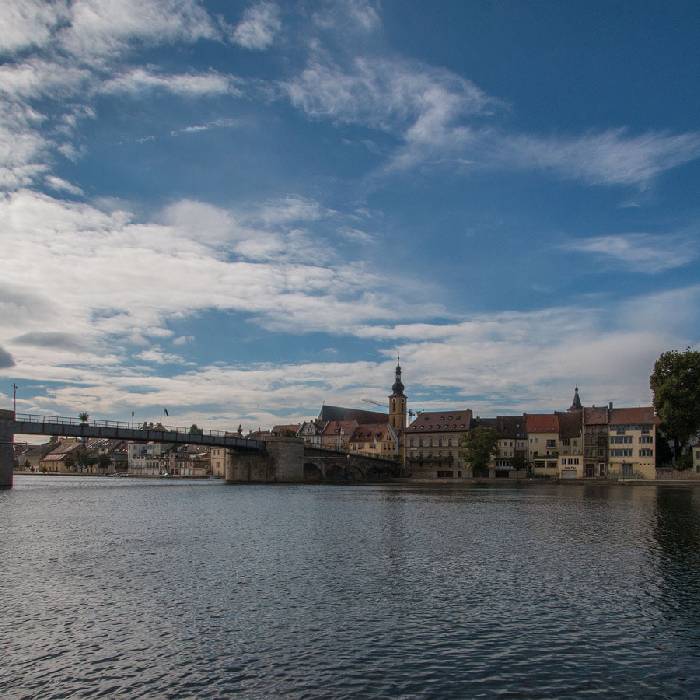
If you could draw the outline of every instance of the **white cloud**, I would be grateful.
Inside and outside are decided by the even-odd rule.
[[[241,123],[237,120],[229,118],[223,118],[221,119],[212,120],[201,124],[195,124],[177,129],[171,130],[170,135],[173,136],[177,136],[183,134],[191,134],[221,128],[232,128],[237,126]]]
[[[235,43],[247,49],[262,50],[270,47],[281,28],[280,10],[276,3],[264,1],[253,5],[247,8],[241,20],[233,31],[232,38]]]
[[[185,335],[183,336],[178,336],[173,340],[173,344],[177,346],[181,346],[186,345],[194,341],[194,335]]]
[[[653,295],[597,308],[558,308],[529,312],[507,312],[477,317],[451,325],[411,324],[383,329],[385,338],[394,337],[400,349],[409,402],[414,408],[469,407],[481,415],[511,412],[562,409],[568,407],[576,383],[580,386],[585,403],[629,405],[649,404],[648,374],[658,353],[670,347],[682,347],[697,326],[698,286],[659,295]],[[68,406],[72,412],[87,407],[91,412],[122,417],[135,408],[142,414],[162,405],[176,408],[178,416],[191,416],[208,427],[230,427],[242,422],[247,427],[268,426],[284,417],[314,416],[323,401],[361,407],[363,397],[383,397],[393,377],[394,349],[390,349],[383,361],[289,363],[281,365],[256,364],[240,365],[218,364],[188,369],[169,377],[157,376],[148,371],[106,364],[83,368],[80,373],[64,369],[66,384],[38,400],[44,411],[59,411]],[[647,316],[674,309],[674,317],[652,331],[648,330]],[[27,367],[18,364],[11,372],[20,377]]]
[[[466,117],[482,114],[496,102],[471,82],[449,71],[414,62],[398,59],[360,57],[353,60],[349,68],[344,69],[316,50],[300,75],[282,86],[292,103],[313,118],[326,118],[338,123],[362,124],[388,132],[401,141],[386,167],[388,171],[407,169],[440,153],[462,150],[475,139],[475,132],[463,122]]]
[[[47,175],[44,180],[48,186],[55,191],[64,192],[78,196],[82,196],[84,193],[81,188],[59,177],[51,175]]]
[[[95,60],[119,53],[138,43],[148,43],[153,44],[177,41],[194,42],[200,39],[219,39],[220,32],[204,8],[195,0],[76,0],[71,7],[70,23],[58,33],[58,42],[63,49],[85,60]]]
[[[173,364],[184,364],[185,360],[181,356],[163,351],[159,346],[154,346],[135,355],[135,358],[146,362],[160,365]]]
[[[322,29],[339,29],[346,33],[349,27],[353,27],[365,32],[374,32],[382,25],[380,14],[375,3],[365,0],[335,0],[337,1],[323,4],[317,2],[314,6],[315,10],[312,15],[312,19],[315,25]]]
[[[247,218],[250,222],[267,226],[271,226],[308,221],[314,221],[331,215],[335,212],[325,209],[315,200],[292,195],[265,202],[248,213]]]
[[[561,247],[567,250],[595,255],[603,261],[622,268],[645,273],[657,273],[684,266],[697,259],[699,253],[697,243],[677,235],[656,235],[644,233],[629,233],[574,240]]]
[[[233,77],[212,71],[204,73],[161,74],[151,69],[141,68],[136,68],[106,81],[99,90],[106,93],[124,93],[137,95],[149,90],[160,90],[170,92],[181,96],[198,97],[207,95],[240,94]]]
[[[696,159],[700,156],[700,131],[677,134],[651,131],[634,136],[624,129],[612,129],[598,133],[591,133],[583,136],[543,137],[528,135],[508,135],[500,137],[494,142],[495,160],[509,166],[550,170],[568,178],[578,179],[591,184],[630,185],[645,188],[660,173]]]
[[[152,369],[130,366],[129,343],[147,336],[172,336],[166,322],[208,309],[229,310],[251,314],[262,327],[296,333],[314,331],[350,334],[400,348],[409,394],[416,407],[429,407],[441,394],[452,396],[446,404],[467,405],[480,412],[564,408],[574,383],[584,387],[588,402],[636,403],[649,401],[647,376],[659,351],[696,342],[700,288],[695,287],[624,301],[606,300],[598,306],[553,308],[529,312],[501,312],[438,324],[412,321],[441,311],[407,298],[397,303],[395,282],[356,263],[287,262],[273,258],[253,263],[223,253],[220,245],[238,244],[235,215],[212,208],[179,209],[179,215],[158,224],[137,221],[121,209],[100,211],[87,204],[65,202],[29,191],[6,195],[0,203],[0,228],[7,253],[0,261],[0,345],[14,357],[13,377],[59,382],[61,386],[36,400],[36,409],[59,412],[87,407],[94,414],[125,415],[124,411],[161,405],[178,406],[204,424],[237,424],[243,414],[264,425],[280,418],[312,414],[323,400],[360,406],[363,396],[382,396],[390,379],[394,348],[387,350],[387,361],[367,362],[193,367],[172,377],[153,376]],[[151,365],[180,364],[183,358],[149,344],[135,358]],[[204,241],[196,220],[219,229],[216,246]],[[24,271],[30,268],[43,280],[41,289],[27,287]],[[174,338],[175,347],[191,342],[187,335]],[[70,338],[80,338],[84,349],[70,345]]]
[[[11,189],[29,184],[49,167],[46,163],[49,144],[38,129],[45,117],[29,107],[18,103],[0,100],[0,189],[5,188]]]
[[[305,69],[296,77],[283,84],[282,89],[292,103],[311,117],[327,119],[339,124],[360,124],[384,131],[395,137],[399,143],[384,167],[384,172],[403,171],[424,163],[457,165],[470,171],[480,167],[550,171],[561,177],[579,180],[589,184],[622,185],[646,188],[659,174],[700,157],[700,132],[673,133],[664,131],[650,131],[635,135],[622,128],[578,135],[546,136],[508,132],[482,123],[501,103],[481,90],[473,83],[450,71],[399,58],[360,56],[344,67],[333,61],[315,43]]]
[[[341,237],[352,243],[358,243],[364,245],[371,245],[377,242],[376,236],[363,230],[353,227],[342,227],[338,232]]]
[[[87,204],[64,201],[22,190],[0,199],[0,226],[6,253],[0,261],[0,277],[16,297],[24,287],[24,271],[31,268],[42,281],[39,307],[49,307],[59,329],[122,337],[164,326],[167,319],[206,309],[231,309],[254,315],[262,325],[299,331],[312,329],[338,331],[373,318],[395,319],[401,311],[389,293],[393,282],[357,263],[342,261],[321,265],[319,256],[307,254],[295,258],[258,251],[259,261],[241,257],[256,240],[294,249],[308,244],[303,231],[259,232],[240,227],[232,213],[198,202],[178,202],[167,209],[160,224],[136,222],[130,213],[118,210],[101,211]],[[31,315],[10,314],[0,318],[0,339],[35,330],[46,330],[46,319]]]
[[[63,97],[74,94],[91,78],[91,72],[87,70],[63,61],[51,61],[34,58],[30,58],[20,63],[8,63],[0,66],[0,92],[11,98],[18,99],[28,99],[44,97]]]
[[[11,53],[31,47],[45,45],[49,40],[52,30],[69,15],[67,3],[59,0],[50,3],[43,0],[3,0],[0,6],[0,53]]]

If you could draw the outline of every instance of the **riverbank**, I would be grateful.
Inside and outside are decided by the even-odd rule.
[[[221,480],[221,477],[211,476],[188,476],[170,475],[166,477],[158,475],[138,475],[126,473],[101,474],[83,473],[45,472],[20,471],[15,470],[13,475],[48,477],[85,477],[110,478],[153,479],[202,480]]]
[[[641,485],[683,485],[700,487],[700,479],[656,479],[652,480],[638,479],[605,479],[601,478],[589,479],[540,479],[536,478],[514,479],[492,479],[486,478],[464,479],[432,479],[422,478],[418,479],[404,478],[402,479],[393,479],[391,483],[403,483],[415,485],[420,484],[438,485],[440,484],[453,486],[461,484],[470,485],[491,485],[506,486],[516,484],[524,484],[544,486],[551,485],[616,485],[620,486]]]

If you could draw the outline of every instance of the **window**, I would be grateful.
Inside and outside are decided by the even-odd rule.
[[[610,450],[611,456],[622,457],[631,457],[633,450],[630,448],[619,448]]]
[[[642,457],[652,457],[653,455],[653,449],[649,448],[640,448],[639,453],[641,458]]]
[[[452,471],[437,471],[437,478],[453,478],[454,472]]]
[[[556,446],[556,440],[551,439],[546,441],[546,447],[549,448],[555,448]]]
[[[633,440],[632,436],[623,435],[625,436],[610,436],[610,444],[631,444]]]
[[[653,437],[649,435],[641,435],[640,438],[640,443],[645,444],[653,444]]]

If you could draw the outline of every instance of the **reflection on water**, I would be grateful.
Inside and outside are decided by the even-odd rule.
[[[217,482],[183,482],[37,477],[19,477],[16,490],[0,494],[0,598],[4,603],[0,626],[4,650],[0,671],[2,697],[159,696],[368,696],[463,697],[501,693],[522,697],[558,697],[571,695],[697,697],[700,682],[700,490],[675,486],[527,485],[415,488],[400,486],[334,487],[315,486],[229,487]]]

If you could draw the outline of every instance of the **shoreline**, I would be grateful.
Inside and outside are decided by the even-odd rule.
[[[346,481],[272,482],[233,482],[229,485],[278,485],[287,484],[317,486],[319,485],[340,486],[391,485],[446,487],[483,485],[500,487],[529,485],[538,486],[566,485],[571,486],[594,485],[634,486],[638,485],[655,486],[689,486],[700,487],[700,479],[657,479],[653,480],[633,479],[523,479],[490,479],[486,478],[464,479],[395,478],[386,480],[359,482]],[[223,477],[208,476],[204,477],[184,476],[130,475],[119,476],[102,474],[14,471],[15,476],[58,477],[66,478],[75,477],[150,480],[158,479],[167,480],[180,480],[217,481],[227,483]]]

